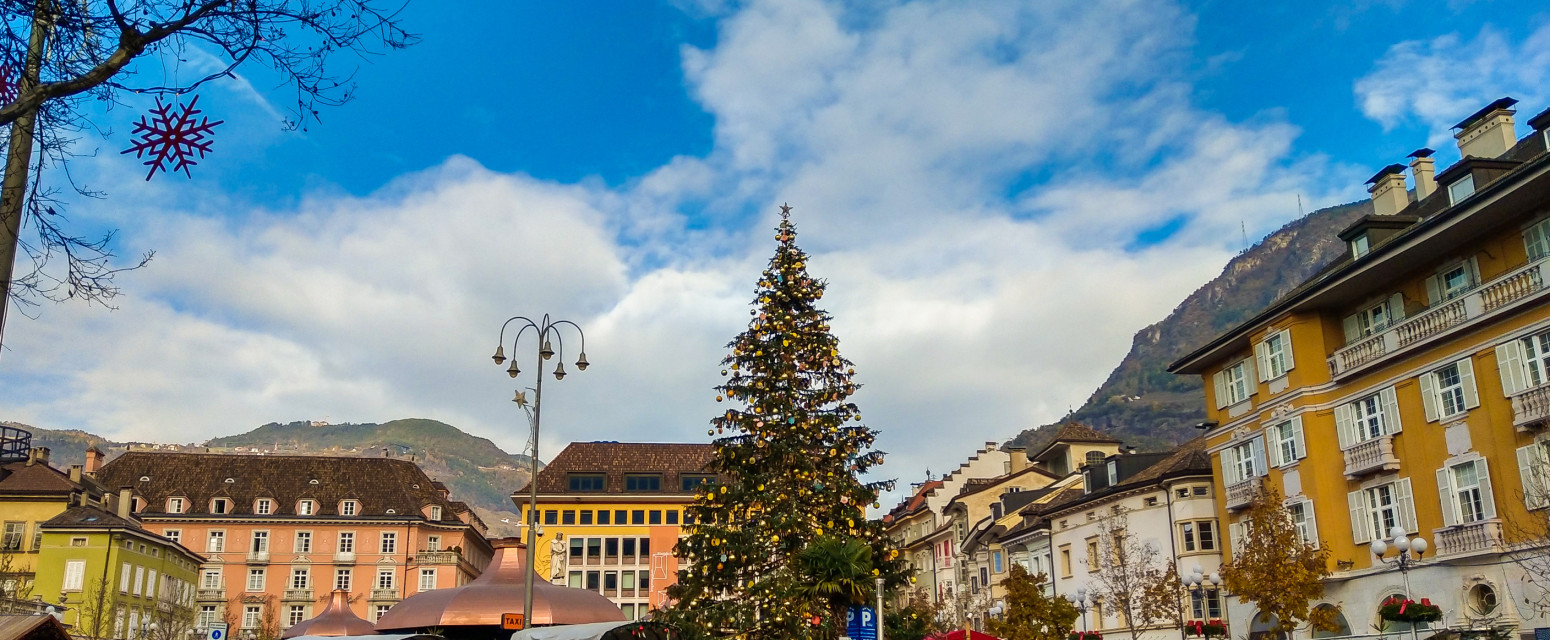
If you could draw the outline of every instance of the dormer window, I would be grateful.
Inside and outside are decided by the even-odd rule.
[[[658,474],[630,474],[625,476],[626,484],[626,491],[633,492],[642,492],[661,491],[661,484],[662,476]]]
[[[215,498],[211,500],[210,513],[213,514],[227,514],[231,512],[231,501],[226,498]]]
[[[428,519],[434,521],[440,521],[442,518],[442,507],[438,506],[431,506],[429,509]]]
[[[167,500],[166,509],[167,513],[172,514],[183,514],[186,507],[186,502],[184,498],[180,497],[172,497]]]
[[[316,514],[316,501],[309,499],[304,499],[299,501],[298,502],[296,511],[298,515],[308,516]]]
[[[1090,451],[1085,454],[1084,465],[1088,466],[1099,465],[1103,464],[1106,455],[1100,451]]]
[[[1107,464],[1107,481],[1109,486],[1113,486],[1117,484],[1118,479],[1117,474],[1117,460],[1110,460]]]
[[[1450,205],[1454,205],[1466,198],[1475,193],[1476,189],[1473,174],[1466,173],[1462,178],[1448,185],[1448,190]]]
[[[254,513],[260,515],[269,515],[273,513],[273,507],[274,503],[272,499],[266,498],[261,498],[256,500],[254,508]]]
[[[359,508],[359,503],[355,500],[346,500],[341,502],[340,507],[340,515],[347,516],[353,516],[357,515]]]
[[[1367,254],[1370,250],[1369,237],[1365,234],[1363,234],[1351,239],[1349,243],[1353,259],[1359,258]]]
[[[568,475],[568,490],[575,492],[604,492],[605,478],[604,474],[596,473],[572,473]]]

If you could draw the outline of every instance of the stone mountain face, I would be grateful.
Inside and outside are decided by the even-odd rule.
[[[33,447],[49,447],[52,464],[58,467],[84,463],[86,448],[95,445],[111,458],[128,450],[159,450],[248,454],[277,453],[292,455],[377,456],[387,455],[413,459],[429,476],[448,485],[452,499],[467,502],[490,527],[490,536],[516,535],[517,515],[508,495],[527,484],[528,457],[505,452],[488,439],[473,436],[445,423],[427,419],[406,419],[377,424],[315,424],[307,420],[287,424],[271,423],[242,434],[215,438],[202,444],[170,444],[114,442],[80,430],[51,430],[16,424],[33,433]]]
[[[1059,423],[1080,422],[1107,432],[1144,451],[1169,449],[1199,434],[1192,426],[1205,419],[1202,383],[1197,376],[1175,376],[1164,371],[1168,364],[1226,330],[1241,323],[1346,253],[1347,247],[1335,235],[1358,218],[1372,212],[1370,200],[1320,209],[1288,224],[1229,261],[1221,274],[1194,292],[1161,321],[1137,331],[1128,354],[1081,407],[1055,424],[1025,430],[1011,440],[1010,445],[1043,448]]]

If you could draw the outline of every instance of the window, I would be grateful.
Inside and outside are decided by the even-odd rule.
[[[216,567],[214,568],[206,568],[202,570],[201,577],[200,588],[208,590],[217,590],[222,588],[221,582],[222,574],[221,568]]]
[[[627,524],[627,511],[623,510],[614,510],[614,524],[621,525]]]
[[[1117,460],[1111,460],[1106,466],[1106,481],[1109,486],[1115,486],[1118,482],[1118,464]]]
[[[1343,319],[1343,327],[1346,343],[1349,344],[1381,332],[1394,325],[1405,318],[1403,294],[1395,293],[1382,302],[1366,307]]]
[[[1271,439],[1275,466],[1283,466],[1295,462],[1306,455],[1306,450],[1303,439],[1302,418],[1298,416],[1284,422],[1270,427],[1266,430]]]
[[[1238,404],[1248,399],[1251,393],[1249,385],[1253,377],[1249,370],[1252,366],[1250,359],[1244,359],[1213,375],[1213,379],[1216,393],[1217,405],[1219,409]]]
[[[1293,523],[1300,540],[1305,544],[1319,546],[1319,542],[1312,501],[1300,500],[1286,504],[1289,517]]]
[[[623,555],[628,562],[633,562],[636,555],[636,538],[626,538],[622,540]]]
[[[210,514],[226,514],[230,513],[230,500],[225,498],[215,498],[211,500]]]
[[[1504,395],[1510,397],[1515,396],[1528,389],[1538,387],[1550,381],[1550,332],[1545,332],[1500,345],[1495,349]]]
[[[1382,436],[1400,432],[1400,424],[1395,387],[1387,387],[1375,393],[1346,404],[1337,406],[1334,411],[1340,445],[1344,449]]]
[[[586,581],[586,589],[593,591],[598,591],[600,588],[600,577],[601,575],[599,571],[589,571],[585,573]]]
[[[310,569],[303,567],[292,568],[290,583],[290,589],[296,590],[311,589],[310,576]]]
[[[1471,290],[1478,282],[1478,270],[1474,257],[1453,264],[1440,270],[1434,275],[1427,278],[1425,283],[1429,305],[1435,305],[1458,298]]]
[[[645,524],[645,510],[633,510],[631,513],[631,524],[638,525]]]
[[[261,606],[257,605],[247,605],[244,609],[242,621],[242,628],[247,629],[255,629],[259,627],[261,616]]]
[[[429,551],[437,551],[441,550],[441,535],[428,535],[426,539],[426,549]]]
[[[1215,520],[1199,520],[1197,521],[1184,521],[1179,524],[1181,545],[1184,552],[1210,551],[1217,549],[1215,534]]]
[[[166,509],[167,513],[172,514],[180,514],[184,512],[185,508],[185,499],[181,497],[168,498]]]
[[[578,492],[601,492],[605,490],[605,478],[604,474],[587,473],[572,473],[568,475],[568,487],[569,491]]]
[[[638,572],[638,585],[640,590],[645,591],[649,591],[650,579],[650,572],[643,570]]]
[[[606,510],[599,510],[596,514],[596,524],[601,525],[610,525],[611,523],[610,517],[613,512]]]
[[[1180,488],[1176,489],[1176,493],[1177,497],[1181,499],[1188,498],[1190,494],[1190,490],[1187,488]]]
[[[601,551],[602,547],[601,538],[586,538],[586,546],[587,558],[590,560],[596,559],[601,557]]]
[[[630,474],[625,477],[626,485],[625,490],[631,492],[637,492],[660,491],[662,476],[657,474]]]
[[[266,570],[263,568],[249,568],[245,589],[249,592],[261,592],[265,590],[265,576]]]
[[[293,547],[295,553],[310,553],[312,550],[312,533],[309,531],[297,531],[295,537]]]
[[[355,543],[355,532],[340,532],[338,539],[338,553],[354,553]]]
[[[394,588],[395,580],[395,570],[391,568],[379,568],[378,570],[375,588],[379,590],[390,590]]]
[[[1086,561],[1089,573],[1096,572],[1099,568],[1099,551],[1098,540],[1095,538],[1089,538],[1086,542],[1086,550],[1087,552]]]
[[[565,525],[576,525],[576,512],[573,510],[563,510],[561,522]]]
[[[250,551],[256,553],[267,553],[269,550],[269,531],[253,531],[251,541]]]
[[[1530,261],[1535,261],[1550,255],[1550,219],[1540,221],[1525,229],[1523,233],[1527,255]]]
[[[675,525],[679,524],[679,511],[675,509],[666,511],[666,523],[669,525]]]
[[[616,591],[618,588],[618,573],[613,571],[604,572],[604,589],[610,591]]]
[[[658,525],[662,524],[662,510],[651,510],[648,514],[649,516],[648,523],[652,525]]]
[[[418,591],[428,591],[436,589],[436,569],[432,568],[421,568],[420,573],[418,587]]]
[[[385,554],[391,554],[396,553],[396,532],[382,532],[380,535],[380,553]]]
[[[302,622],[307,619],[304,605],[289,605],[287,616],[287,627],[294,626]]]
[[[1265,475],[1267,471],[1264,459],[1264,442],[1263,437],[1259,436],[1234,446],[1224,452],[1223,466],[1227,485],[1235,485]]]
[[[83,587],[86,561],[84,560],[67,560],[64,578],[62,584],[61,590],[75,592],[81,591]]]
[[[992,566],[995,573],[1003,573],[1005,569],[1002,552],[998,551],[992,553]]]
[[[1481,458],[1447,466],[1437,471],[1439,493],[1445,526],[1473,523],[1496,517],[1487,462]]]
[[[1289,331],[1283,330],[1269,336],[1262,342],[1256,345],[1256,355],[1258,359],[1258,367],[1263,381],[1274,380],[1283,376],[1294,367],[1293,357],[1290,348],[1290,340]]]
[[[585,544],[584,539],[572,536],[569,540],[569,557],[572,562],[579,563],[583,560]]]
[[[196,625],[199,629],[209,629],[217,620],[217,609],[216,605],[200,605]]]
[[[544,513],[544,524],[549,525],[554,525],[558,524],[558,517],[559,513],[558,510],[546,510]]]
[[[316,514],[316,501],[308,499],[304,499],[297,502],[297,515],[309,516]]]
[[[1222,605],[1219,591],[1215,589],[1204,590],[1204,595],[1192,595],[1192,604],[1193,620],[1213,620],[1222,618]]]
[[[334,590],[344,590],[349,591],[351,588],[353,574],[353,570],[349,568],[336,568],[335,573]]]
[[[357,515],[359,508],[359,503],[355,500],[345,500],[341,502],[340,509],[340,515],[345,516],[353,516]]]
[[[581,571],[569,571],[568,578],[567,587],[579,589],[583,587],[582,579],[583,575]]]
[[[26,523],[19,521],[4,522],[3,536],[0,536],[0,551],[22,551],[25,537],[25,529]]]
[[[1210,491],[1209,487],[1205,486],[1194,486],[1192,492],[1194,496],[1208,496]]]
[[[682,491],[688,493],[696,491],[699,486],[710,483],[714,481],[714,476],[701,474],[685,474],[680,477]]]
[[[181,531],[177,529],[167,529],[162,532],[162,536],[175,543],[181,543]],[[76,546],[73,543],[74,539],[72,539],[72,546]],[[84,547],[84,537],[83,540],[83,545]]]
[[[1104,453],[1100,451],[1090,451],[1085,454],[1083,466],[1089,466],[1102,465],[1106,457]]]
[[[1466,173],[1462,178],[1448,185],[1447,189],[1448,191],[1450,206],[1454,205],[1473,194],[1476,188],[1472,174]]]
[[[1467,410],[1479,406],[1478,397],[1473,378],[1471,359],[1465,358],[1428,373],[1422,374],[1419,379],[1424,408],[1428,422],[1461,415]]]
[[[1355,543],[1364,544],[1376,538],[1387,538],[1391,529],[1398,526],[1411,533],[1417,531],[1410,481],[1408,477],[1395,482],[1370,487],[1347,494]]]
[[[225,532],[218,530],[213,530],[208,533],[207,548],[207,552],[213,552],[215,553],[224,552]]]
[[[1529,509],[1539,509],[1550,505],[1550,441],[1542,439],[1527,446],[1519,448],[1516,451],[1525,503]]]
[[[261,498],[255,501],[254,513],[260,515],[270,515],[273,511],[273,500],[268,498]]]
[[[1361,257],[1370,251],[1369,237],[1364,233],[1352,239],[1349,244],[1353,259]]]
[[[392,605],[388,604],[376,604],[373,609],[373,622],[380,619],[383,616],[391,609]]]

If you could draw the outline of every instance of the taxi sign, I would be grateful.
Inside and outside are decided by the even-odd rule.
[[[503,613],[501,620],[503,630],[521,630],[525,628],[524,617],[522,613]]]

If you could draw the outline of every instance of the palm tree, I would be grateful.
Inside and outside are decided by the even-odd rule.
[[[798,591],[801,595],[827,602],[834,612],[835,637],[843,635],[848,607],[865,603],[871,593],[872,563],[872,549],[858,540],[826,536],[818,539],[798,553],[797,564],[805,578]]]

